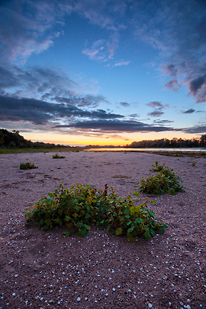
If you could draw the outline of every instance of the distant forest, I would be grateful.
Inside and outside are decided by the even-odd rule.
[[[69,146],[57,145],[48,143],[40,142],[33,142],[29,140],[24,139],[24,137],[19,134],[19,131],[14,130],[11,132],[8,131],[4,129],[0,129],[0,148],[43,148],[48,149],[57,147],[59,148],[60,147],[64,148],[65,147],[71,147]]]
[[[170,140],[165,138],[164,139],[154,140],[146,140],[135,142],[137,141],[132,142],[132,143],[125,146],[127,148],[185,148],[202,147],[206,147],[206,134],[204,135],[203,135],[198,139],[194,139],[196,138],[189,140],[191,139],[174,138]]]

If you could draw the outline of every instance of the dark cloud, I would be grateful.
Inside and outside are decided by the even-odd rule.
[[[67,97],[64,97],[56,96],[52,99],[55,100],[57,102],[62,103],[66,103],[70,105],[75,105],[79,107],[87,107],[91,106],[94,108],[98,106],[101,102],[108,103],[108,101],[102,96],[95,96],[91,95],[83,96],[78,95],[72,92],[68,93]]]
[[[165,85],[166,89],[167,87],[168,89],[173,91],[176,92],[181,88],[181,86],[178,82],[177,80],[172,80],[170,81],[166,84]]]
[[[50,103],[40,100],[24,98],[19,98],[8,96],[4,96],[0,95],[0,111],[1,109],[0,120],[3,121],[29,121],[37,125],[41,124],[45,124],[52,121],[55,122],[63,121],[67,120],[71,117],[80,117],[98,119],[107,119],[124,118],[124,116],[117,114],[112,113],[108,113],[102,109],[98,109],[90,112],[67,104],[59,103]]]
[[[148,113],[148,115],[154,117],[158,117],[164,114],[164,112],[156,110],[157,111],[154,111],[150,113]]]
[[[139,117],[139,115],[135,113],[134,114],[130,114],[129,117]]]
[[[161,102],[155,101],[148,103],[147,105],[151,107],[157,107],[161,109],[165,107],[164,106]]]
[[[185,111],[184,111],[181,113],[187,114],[191,114],[195,112],[195,110],[191,108],[192,109],[189,109]]]
[[[165,113],[161,110],[164,109],[166,107],[167,107],[169,106],[165,104],[164,106],[161,102],[155,101],[154,101],[147,104],[147,105],[153,108],[154,108],[156,109],[152,112],[148,113],[148,116],[157,117],[159,117]]]
[[[173,64],[169,64],[169,65],[162,66],[162,69],[171,77],[175,77],[177,76],[177,72],[178,72],[176,68]]]
[[[155,121],[154,119],[154,123],[158,124],[171,123],[175,121],[165,120],[156,119]]]
[[[193,134],[195,133],[199,133],[206,134],[206,125],[202,125],[204,126],[196,126],[189,128],[184,129],[184,132],[187,133]]]
[[[202,87],[202,86],[206,86],[206,74],[201,76],[200,76],[195,79],[194,78],[191,82],[190,80],[189,88],[191,93],[195,96],[197,93]]]
[[[124,107],[129,107],[131,105],[129,103],[125,102],[120,102],[120,105]]]
[[[7,89],[21,85],[18,79],[18,76],[15,76],[15,74],[6,68],[0,66],[0,89]]]
[[[153,132],[172,131],[176,131],[176,129],[160,126],[159,127],[146,124],[141,122],[133,121],[104,120],[100,120],[96,121],[92,121],[83,121],[70,124],[66,125],[59,125],[55,127],[72,128],[76,128],[84,130],[87,129],[92,130],[96,130],[110,132],[110,133],[115,132]]]

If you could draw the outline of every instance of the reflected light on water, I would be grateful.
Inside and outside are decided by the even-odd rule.
[[[91,148],[89,149],[85,149],[85,151],[102,151],[123,152],[145,152],[143,151],[150,152],[168,152],[166,151],[171,152],[206,152],[206,148]]]

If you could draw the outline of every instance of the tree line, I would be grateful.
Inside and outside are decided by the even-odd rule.
[[[58,147],[67,147],[67,148],[71,146],[57,145],[49,143],[39,142],[32,142],[31,140],[27,140],[22,136],[19,133],[19,131],[14,130],[11,132],[8,131],[4,129],[0,129],[0,148],[43,148],[48,149]]]
[[[151,140],[144,140],[136,142],[137,141],[135,141],[130,144],[128,144],[124,147],[127,148],[185,148],[202,147],[206,147],[206,134],[204,134],[198,139],[194,139],[196,138],[190,139],[174,138],[170,140],[165,138],[161,139]]]

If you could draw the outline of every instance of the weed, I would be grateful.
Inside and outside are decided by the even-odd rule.
[[[194,160],[192,163],[192,166],[195,166],[196,164],[196,162]]]
[[[23,170],[32,169],[39,168],[35,166],[34,163],[32,164],[29,162],[25,162],[27,163],[21,163],[20,165],[20,169],[25,169]]]
[[[161,165],[157,162],[159,161],[155,161],[155,165],[152,165],[150,169],[150,171],[160,172],[161,171],[165,169],[165,165],[163,162],[163,165]]]
[[[172,168],[171,170],[163,164],[164,165],[160,165],[156,160],[155,165],[150,166],[152,171],[159,172],[154,176],[150,176],[145,179],[143,177],[138,184],[140,183],[140,191],[144,193],[149,194],[162,195],[166,193],[173,195],[175,195],[177,191],[178,192],[184,192],[183,187],[178,182],[178,178],[182,183],[182,180],[174,173]]]
[[[68,231],[63,233],[67,236],[69,236],[72,230],[82,237],[88,235],[88,231],[90,230],[90,224],[94,224],[100,229],[106,228],[111,234],[122,235],[127,235],[128,241],[134,241],[135,236],[143,236],[143,238],[148,239],[155,235],[155,233],[164,233],[164,229],[168,226],[160,222],[155,218],[155,213],[147,208],[148,199],[144,199],[146,201],[138,206],[134,205],[141,200],[137,191],[132,194],[136,197],[132,200],[130,194],[124,199],[116,195],[112,187],[109,189],[106,183],[104,190],[100,190],[98,191],[90,186],[84,186],[81,184],[72,185],[70,189],[64,189],[63,184],[60,184],[58,189],[54,192],[42,197],[33,206],[24,210],[28,211],[25,215],[27,219],[26,223],[27,227],[33,220],[38,227],[46,231],[51,229],[55,226],[68,226]],[[151,202],[155,204],[152,200]]]
[[[51,157],[54,159],[61,159],[65,158],[65,156],[61,156],[57,153]]]

